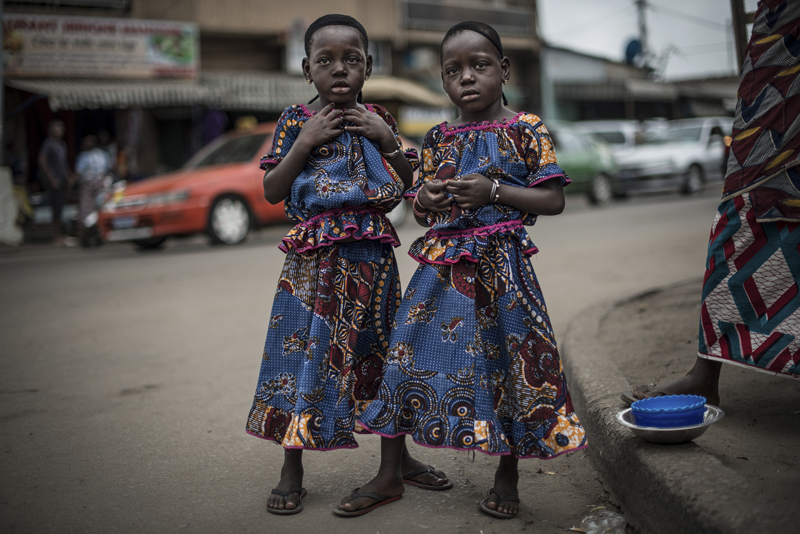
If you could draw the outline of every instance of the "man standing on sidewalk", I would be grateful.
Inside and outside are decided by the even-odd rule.
[[[62,224],[62,213],[66,200],[72,176],[67,160],[67,147],[63,139],[65,131],[64,123],[58,119],[53,119],[48,126],[48,136],[42,144],[38,157],[40,173],[39,177],[47,193],[52,210],[54,241],[55,246],[62,246],[72,244],[65,240]]]

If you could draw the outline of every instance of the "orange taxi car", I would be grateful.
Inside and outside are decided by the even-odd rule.
[[[270,205],[263,196],[263,172],[259,168],[259,159],[270,151],[275,123],[264,123],[246,131],[237,130],[225,134],[202,149],[181,168],[173,172],[130,184],[114,193],[104,204],[100,211],[99,224],[104,239],[108,241],[129,241],[141,248],[158,248],[169,236],[181,236],[201,232],[207,233],[212,242],[232,245],[243,241],[252,227],[265,224],[287,221],[282,204]]]

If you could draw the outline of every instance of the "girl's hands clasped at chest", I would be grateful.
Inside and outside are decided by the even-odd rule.
[[[398,149],[398,144],[392,131],[388,124],[376,114],[370,112],[366,109],[353,108],[344,110],[343,117],[346,124],[344,128],[348,132],[359,135],[379,143],[382,151],[388,153],[393,152]]]
[[[342,125],[344,121],[342,110],[334,109],[334,104],[330,103],[323,108],[306,121],[301,129],[297,139],[296,144],[300,144],[309,151],[328,142],[342,134]]]
[[[448,196],[445,192],[448,182],[438,179],[434,179],[426,182],[419,191],[417,201],[422,208],[429,211],[440,212],[450,211],[452,204],[452,198]]]
[[[475,173],[460,176],[457,180],[447,180],[445,191],[453,196],[453,200],[462,208],[473,209],[480,207],[491,202],[491,193],[493,184],[492,180],[481,174]]]

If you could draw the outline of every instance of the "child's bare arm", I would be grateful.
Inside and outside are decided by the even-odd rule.
[[[380,151],[386,154],[395,154],[390,157],[384,157],[392,167],[404,183],[405,189],[411,187],[413,180],[413,170],[410,164],[402,152],[397,152],[399,147],[391,127],[379,116],[366,110],[354,109],[344,110],[344,120],[352,124],[344,127],[349,132],[354,133],[380,143]]]
[[[276,204],[284,200],[291,192],[292,184],[302,171],[306,161],[312,150],[341,134],[342,115],[338,110],[332,112],[334,104],[330,104],[305,122],[296,140],[287,154],[277,165],[268,165],[263,179],[264,195],[266,200],[272,204]]]
[[[512,207],[524,212],[539,215],[556,215],[563,212],[565,202],[563,190],[558,180],[547,180],[539,185],[531,187],[519,187],[503,184],[498,185],[499,199],[498,203]],[[455,201],[463,208],[476,208],[492,202],[490,198],[493,184],[492,180],[480,174],[473,173],[448,181],[446,191],[452,194]]]

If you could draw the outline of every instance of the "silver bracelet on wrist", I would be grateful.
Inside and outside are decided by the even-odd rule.
[[[490,203],[497,203],[499,200],[499,179],[495,178],[490,178],[493,183],[490,195]]]
[[[400,146],[398,146],[396,150],[392,152],[386,152],[380,151],[381,155],[386,159],[393,159],[397,157],[402,154],[402,150]]]

